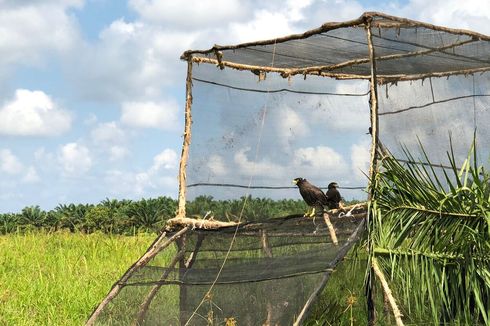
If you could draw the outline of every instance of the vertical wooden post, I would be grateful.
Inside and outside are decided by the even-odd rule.
[[[185,325],[188,316],[184,312],[186,307],[187,299],[187,286],[184,284],[179,284],[179,313],[180,325]],[[186,271],[185,258],[185,254],[179,261],[179,281],[183,281],[184,276]],[[178,240],[177,244],[179,251],[184,251],[185,253],[186,240],[187,239],[183,238]]]
[[[186,172],[187,162],[189,154],[189,148],[191,140],[191,129],[192,119],[191,110],[193,98],[192,95],[192,56],[188,60],[188,65],[186,83],[186,93],[185,116],[185,123],[183,139],[183,144],[180,163],[179,170],[179,196],[178,203],[177,218],[181,218],[185,217],[186,193]]]
[[[372,16],[365,16],[365,27],[367,35],[367,39],[371,70],[370,85],[370,109],[371,131],[372,138],[371,149],[371,155],[369,177],[370,175],[368,201],[371,201],[374,195],[377,169],[377,150],[379,139],[378,107],[377,84],[377,72],[376,67],[375,52],[372,39],[372,32],[371,28]],[[368,313],[368,324],[373,326],[376,322],[376,320],[373,293],[373,269],[370,265],[369,273],[366,284],[367,305]],[[367,216],[368,240],[368,249],[370,255],[371,253],[371,239],[370,235],[371,229],[371,223],[373,212],[372,205],[368,205],[369,209]]]

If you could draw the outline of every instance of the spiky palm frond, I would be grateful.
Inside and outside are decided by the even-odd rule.
[[[372,253],[378,257],[384,269],[391,277],[396,290],[410,319],[422,319],[429,314],[434,324],[452,321],[466,324],[489,323],[490,307],[490,185],[488,177],[477,163],[475,146],[472,146],[468,156],[460,168],[456,167],[456,160],[452,149],[448,155],[451,169],[441,169],[428,162],[428,157],[423,150],[425,164],[406,164],[388,155],[382,159],[380,171],[374,181],[375,193],[372,203],[373,215],[370,227]],[[405,149],[406,161],[413,162],[417,160]]]

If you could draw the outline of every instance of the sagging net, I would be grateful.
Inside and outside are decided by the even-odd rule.
[[[334,244],[325,223],[320,219],[313,223],[301,216],[291,216],[260,223],[246,223],[237,228],[233,226],[214,230],[193,229],[187,232],[175,243],[160,252],[143,267],[139,269],[128,279],[121,284],[123,288],[98,317],[96,325],[223,325],[232,320],[238,325],[288,325],[292,323],[309,297],[324,275],[331,272],[357,238],[352,236],[356,228],[359,235],[361,219],[345,217],[331,219],[337,231],[338,245]],[[167,239],[175,233],[168,232]],[[213,284],[213,290],[207,294]]]
[[[490,80],[490,37],[475,33],[448,29],[376,13],[367,13],[351,22],[325,24],[319,29],[281,39],[224,47],[217,46],[207,51],[187,51],[182,58],[192,64],[192,103],[190,133],[185,135],[189,151],[181,175],[181,186],[186,192],[181,205],[186,202],[185,217],[195,219],[190,225],[169,230],[165,238],[160,238],[114,287],[88,321],[106,325],[235,325],[289,325],[294,322],[314,290],[344,256],[364,222],[360,217],[330,217],[339,244],[334,246],[331,229],[321,215],[312,220],[302,216],[307,208],[291,180],[300,176],[325,189],[331,181],[338,182],[344,200],[365,200],[370,163],[375,161],[370,151],[373,136],[383,156],[387,153],[408,164],[431,164],[440,175],[449,165],[447,153],[451,143],[456,165],[462,164],[476,135],[478,164],[489,166]],[[185,229],[185,233],[166,249],[160,250],[160,243]],[[202,225],[216,221],[237,222],[232,226],[207,229]],[[370,81],[377,85],[377,93],[371,94]],[[378,133],[370,134],[376,124]],[[365,217],[365,205],[359,213]],[[372,111],[379,122],[373,122]]]

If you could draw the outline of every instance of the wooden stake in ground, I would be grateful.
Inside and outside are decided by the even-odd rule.
[[[397,326],[404,326],[403,322],[401,318],[403,315],[400,311],[398,307],[387,282],[379,266],[375,257],[372,257],[371,261],[372,265],[373,268],[376,275],[380,280],[383,290],[384,293],[387,298],[393,313],[396,323]]]
[[[329,214],[326,212],[324,212],[323,215],[324,220],[329,230],[332,241],[335,244],[333,245],[338,245],[338,241],[335,230],[330,220]]]

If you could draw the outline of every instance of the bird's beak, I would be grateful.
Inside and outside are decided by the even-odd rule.
[[[293,179],[292,182],[293,184],[297,185],[297,181]]]

